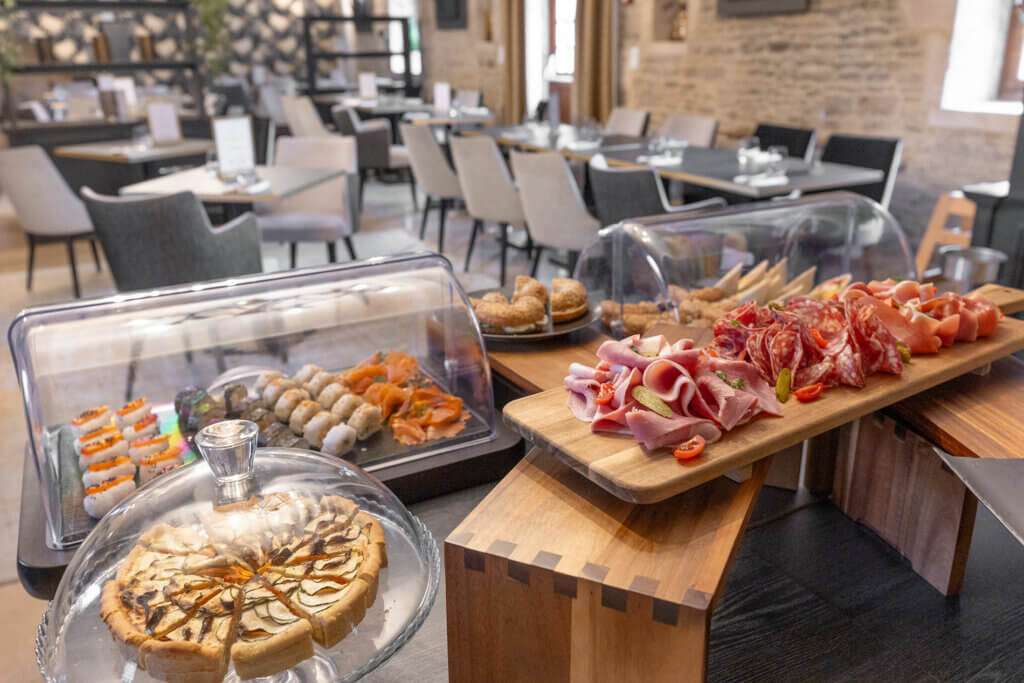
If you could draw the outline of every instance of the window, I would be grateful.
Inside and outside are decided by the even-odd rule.
[[[1024,95],[1024,53],[1021,48],[1024,41],[1024,21],[1022,17],[1024,9],[1018,4],[1011,11],[1010,24],[1008,30],[1001,77],[999,87],[998,99],[1009,101],[1021,101]]]
[[[410,23],[409,47],[410,51],[410,73],[414,75],[422,74],[422,59],[420,45],[419,25],[417,19],[417,5],[416,0],[388,0],[388,15],[396,17],[408,17],[412,19]],[[403,45],[403,35],[401,23],[395,22],[388,22],[388,51],[401,52]],[[403,74],[405,70],[404,57],[400,55],[390,56],[390,69],[393,74]]]
[[[955,111],[991,113],[1020,114],[1024,106],[1022,102],[1024,91],[1021,50],[1024,33],[1022,26],[1021,8],[1017,0],[958,0],[947,69],[942,92],[942,108]]]
[[[573,76],[575,69],[575,38],[576,0],[553,0],[554,4],[552,40],[552,55],[555,73],[560,76]]]

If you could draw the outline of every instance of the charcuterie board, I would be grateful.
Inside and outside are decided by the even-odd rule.
[[[721,440],[708,446],[703,456],[681,465],[666,448],[648,453],[630,436],[591,433],[590,425],[577,419],[569,410],[566,391],[559,387],[508,403],[504,410],[505,421],[526,438],[557,455],[575,469],[619,498],[636,503],[656,503],[793,445],[984,366],[1024,348],[1024,321],[1009,318],[1002,320],[993,336],[970,343],[959,343],[935,355],[914,357],[900,376],[872,375],[863,389],[839,387],[828,390],[819,400],[807,404],[791,400],[783,406],[783,417],[763,417],[727,433]]]

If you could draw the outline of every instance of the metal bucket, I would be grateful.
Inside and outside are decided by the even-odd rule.
[[[972,289],[983,284],[996,281],[998,277],[1000,266],[1007,260],[1007,256],[1003,252],[985,247],[965,247],[949,246],[941,249],[944,279],[958,284],[964,289]]]

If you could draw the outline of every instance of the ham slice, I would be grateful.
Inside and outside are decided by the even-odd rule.
[[[774,388],[767,383],[757,370],[749,363],[712,357],[708,362],[708,368],[714,372],[722,371],[728,377],[733,379],[738,378],[744,380],[744,386],[743,390],[754,395],[758,400],[758,406],[760,410],[768,414],[778,416],[782,414],[782,407],[776,396]]]
[[[757,413],[758,399],[752,394],[733,387],[709,368],[699,370],[696,379],[697,389],[703,400],[702,407],[706,407],[708,414],[703,416],[714,420],[726,432],[750,420]]]
[[[675,446],[698,435],[702,436],[709,444],[721,437],[721,431],[709,420],[685,416],[664,417],[648,410],[639,409],[629,411],[626,415],[626,422],[633,435],[646,449],[651,450],[668,446]]]
[[[569,392],[569,406],[575,417],[581,421],[590,422],[594,419],[597,409],[596,397],[600,387],[600,383],[593,379],[586,379],[570,375],[564,379],[564,383]]]
[[[634,400],[630,399],[628,402],[616,408],[611,408],[598,405],[597,411],[591,423],[591,432],[607,432],[623,434],[630,434],[631,432],[626,420],[627,414],[640,405]]]
[[[673,406],[677,413],[683,413],[697,389],[690,372],[680,364],[666,358],[660,358],[646,368],[642,377],[642,384],[649,389],[665,402]]]
[[[602,360],[614,365],[643,370],[658,358],[660,352],[669,345],[665,337],[660,335],[652,337],[642,338],[638,334],[619,341],[610,340],[605,342],[598,348],[596,355]]]

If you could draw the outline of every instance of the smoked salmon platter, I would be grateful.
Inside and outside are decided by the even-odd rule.
[[[684,340],[670,345],[664,337],[632,337],[603,344],[592,368],[575,362],[567,370],[566,385],[511,402],[504,408],[505,423],[620,499],[643,504],[658,502],[931,388],[1024,349],[1024,321],[982,314],[980,335],[976,313],[985,305],[943,298],[948,315],[938,313],[939,305],[921,306],[914,291],[906,324],[892,313],[908,306],[880,293],[873,283],[824,303],[802,298],[769,307],[749,306],[735,309],[715,324],[715,339],[701,349]],[[951,318],[959,301],[960,330]],[[699,439],[700,450],[686,452]],[[805,402],[807,389],[818,390]]]

